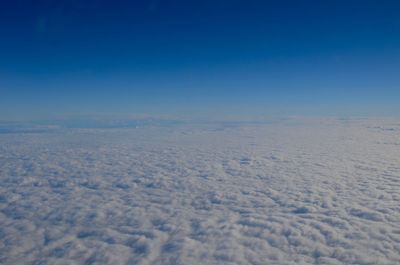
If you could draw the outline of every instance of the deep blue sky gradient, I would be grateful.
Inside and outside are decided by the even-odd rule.
[[[258,116],[281,115],[400,116],[400,1],[394,1],[185,1],[87,1],[34,1],[0,0],[0,120],[51,118],[73,115],[125,115],[139,113],[191,117]]]

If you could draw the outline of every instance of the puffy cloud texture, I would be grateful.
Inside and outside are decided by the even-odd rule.
[[[400,264],[400,122],[395,120],[305,120],[297,119],[264,124],[195,124],[102,129],[62,129],[25,133],[18,130],[0,134],[0,264],[275,264]]]

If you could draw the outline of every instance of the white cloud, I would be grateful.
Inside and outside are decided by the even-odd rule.
[[[380,120],[305,120],[297,119],[268,124],[224,126],[210,124],[169,126],[149,126],[127,129],[73,129],[36,133],[14,133],[0,134],[0,264],[348,264],[397,264],[400,260],[400,150],[398,146],[399,122]]]

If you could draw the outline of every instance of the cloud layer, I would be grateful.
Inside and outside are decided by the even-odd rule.
[[[400,264],[400,121],[384,120],[302,120],[298,119],[266,124],[236,124],[232,126],[214,124],[161,126],[117,129],[64,129],[50,132],[12,133],[0,134],[0,264],[349,264]]]

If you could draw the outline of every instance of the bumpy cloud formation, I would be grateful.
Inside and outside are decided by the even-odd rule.
[[[400,122],[372,120],[346,120],[314,121],[294,120],[270,124],[149,126],[141,128],[75,129],[26,133],[21,132],[0,134],[0,264],[336,264],[400,264]]]

